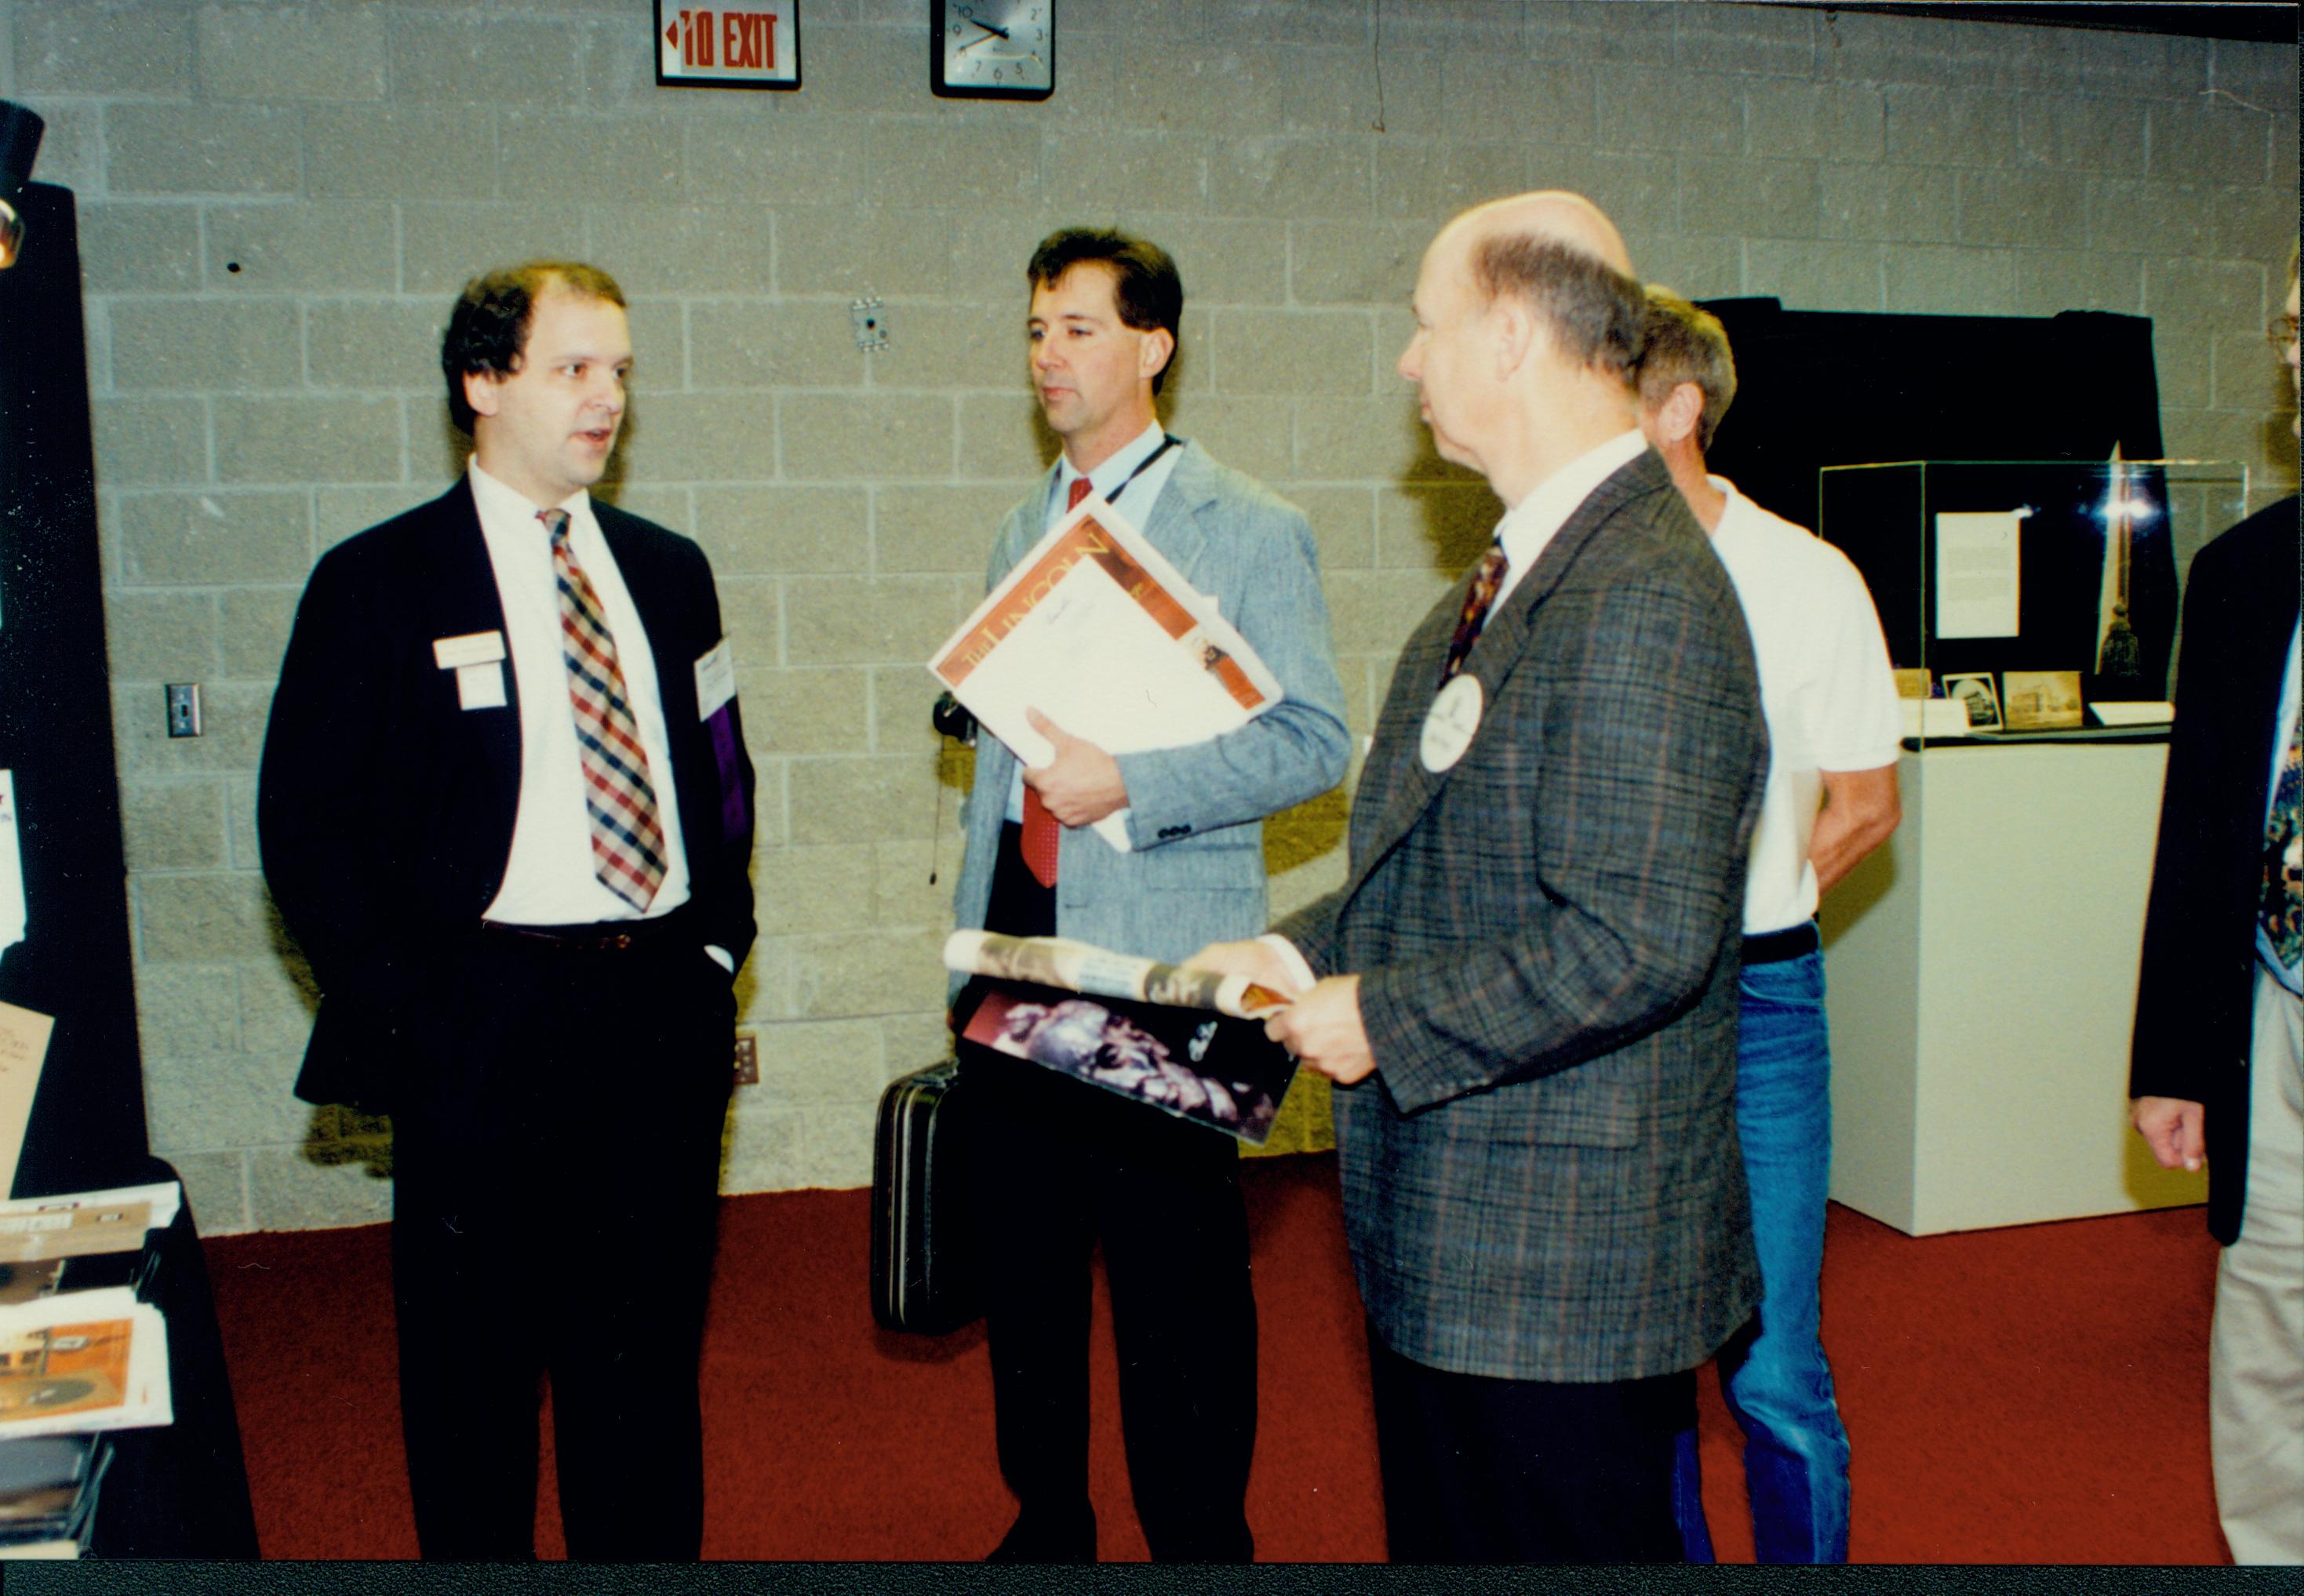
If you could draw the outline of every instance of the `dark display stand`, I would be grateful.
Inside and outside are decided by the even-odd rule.
[[[19,1198],[175,1179],[147,1150],[111,715],[73,198],[66,189],[30,183],[14,202],[27,227],[21,259],[0,274],[0,767],[13,772],[28,921],[26,941],[0,955],[0,999],[55,1018],[13,1194]],[[113,1463],[101,1485],[90,1550],[100,1556],[255,1558],[258,1549],[232,1395],[200,1248],[188,1203],[169,1229],[150,1238],[159,1262],[145,1296],[167,1320],[174,1423],[114,1433]]]

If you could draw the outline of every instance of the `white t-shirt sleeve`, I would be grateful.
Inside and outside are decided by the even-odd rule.
[[[1895,763],[1901,749],[1902,724],[1889,656],[1875,605],[1859,573],[1840,551],[1819,542],[1830,553],[1832,600],[1827,612],[1834,619],[1830,671],[1817,685],[1820,701],[1814,722],[1816,764],[1824,772],[1869,771]]]

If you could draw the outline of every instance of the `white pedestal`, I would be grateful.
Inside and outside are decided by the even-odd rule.
[[[2127,1077],[2143,923],[2166,752],[2165,743],[2041,743],[2009,747],[1936,746],[1899,759],[1904,818],[1896,833],[1825,899],[1823,914],[1834,1062],[1833,1198],[1913,1236],[2205,1202],[2206,1175],[2162,1171],[2127,1123]]]

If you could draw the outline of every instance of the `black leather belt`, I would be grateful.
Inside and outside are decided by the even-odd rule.
[[[569,953],[606,953],[628,950],[656,940],[687,916],[677,909],[655,919],[557,925],[529,925],[482,920],[481,932],[539,944]]]
[[[1811,921],[1785,930],[1742,937],[1741,963],[1746,967],[1783,961],[1804,956],[1819,949],[1820,943],[1817,925]]]

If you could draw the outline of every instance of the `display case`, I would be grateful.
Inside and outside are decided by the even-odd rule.
[[[1894,665],[1905,672],[1904,691],[1940,701],[1936,714],[1907,715],[1916,742],[2162,739],[2179,617],[2178,571],[2204,542],[2247,514],[2248,470],[2229,461],[2113,460],[2102,461],[1917,461],[1829,467],[1819,472],[1819,534],[1847,554],[1870,587]],[[1943,711],[1954,702],[1968,709],[1967,724]]]

